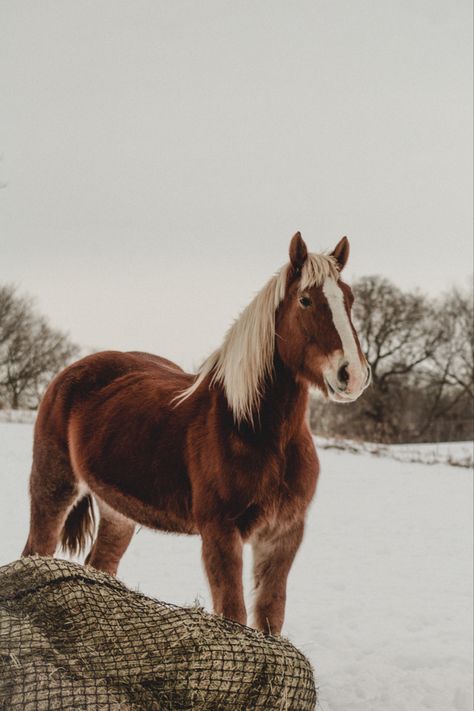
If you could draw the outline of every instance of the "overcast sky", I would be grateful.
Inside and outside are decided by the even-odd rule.
[[[418,287],[436,295],[456,283],[465,285],[472,273],[471,0],[201,0],[0,0],[0,182],[7,184],[0,191],[0,283],[13,282],[37,298],[38,308],[82,345],[91,348],[146,349],[171,357],[190,369],[220,342],[227,326],[276,269],[287,260],[288,241],[299,228],[312,251],[331,247],[346,233],[353,247],[347,278],[381,272],[403,288]]]

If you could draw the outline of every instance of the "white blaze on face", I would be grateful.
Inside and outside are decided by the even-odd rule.
[[[358,395],[363,388],[366,378],[366,370],[362,365],[352,327],[346,309],[344,301],[344,295],[342,290],[333,278],[327,278],[324,283],[322,289],[331,310],[334,325],[339,335],[342,344],[343,358],[342,363],[339,357],[337,362],[331,364],[331,370],[336,372],[331,373],[330,384],[337,383],[337,373],[340,367],[346,362],[349,375],[349,380],[347,394]]]

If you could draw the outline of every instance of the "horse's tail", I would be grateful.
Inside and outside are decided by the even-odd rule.
[[[93,542],[95,529],[95,516],[91,494],[87,494],[77,502],[68,515],[61,534],[61,545],[63,549],[72,555],[77,555],[83,553],[88,545]]]

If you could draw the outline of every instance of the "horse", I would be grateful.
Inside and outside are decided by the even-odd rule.
[[[351,319],[352,291],[340,277],[349,255],[349,242],[344,236],[331,253],[309,253],[299,231],[290,241],[289,262],[272,277],[229,329],[220,348],[211,354],[194,376],[169,360],[148,353],[107,351],[90,355],[69,366],[53,379],[40,404],[35,426],[30,489],[31,511],[29,536],[22,555],[54,555],[59,543],[72,554],[83,551],[89,541],[93,544],[84,563],[114,575],[138,525],[173,533],[200,534],[202,541],[202,555],[215,613],[246,625],[247,619],[242,580],[242,554],[244,542],[252,544],[255,593],[253,626],[266,633],[279,634],[284,621],[287,577],[303,537],[306,513],[315,492],[320,466],[307,421],[308,392],[311,385],[335,402],[353,402],[370,382],[370,370]],[[100,516],[95,539],[94,500]]]

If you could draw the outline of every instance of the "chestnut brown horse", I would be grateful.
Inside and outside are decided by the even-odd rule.
[[[315,491],[319,464],[307,422],[308,387],[312,384],[333,400],[347,402],[357,399],[369,381],[369,369],[351,321],[352,293],[339,276],[350,253],[347,238],[342,238],[331,255],[310,253],[298,232],[290,243],[290,261],[261,290],[228,332],[222,346],[206,360],[197,375],[190,375],[166,359],[144,353],[103,352],[91,355],[66,368],[54,379],[43,398],[36,421],[31,479],[31,518],[29,535],[23,554],[53,555],[60,541],[70,552],[78,552],[94,534],[92,496],[100,513],[97,535],[85,563],[114,574],[129,544],[136,524],[174,533],[199,534],[215,612],[244,624],[247,619],[242,586],[242,546],[247,540],[253,546],[255,586],[255,627],[279,634],[284,618],[287,576],[303,536],[305,514]]]

